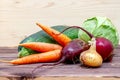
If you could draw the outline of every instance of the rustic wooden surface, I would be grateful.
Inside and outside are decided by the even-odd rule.
[[[84,67],[79,64],[61,64],[53,67],[47,66],[42,67],[38,69],[37,70],[35,74],[34,73],[34,77],[41,77],[42,75],[43,79],[45,77],[59,77],[57,78],[62,77],[100,77],[105,78],[103,77],[114,78],[118,78],[116,79],[120,78],[120,55],[119,50],[120,52],[120,46],[119,46],[114,50],[114,54],[115,54],[113,58],[112,62],[107,63],[103,63],[103,65],[99,68],[88,68]],[[31,76],[31,71],[37,66],[42,64],[40,63],[35,64],[19,65],[13,65],[9,63],[4,63],[0,62],[0,76],[12,78],[16,78],[15,77],[22,79],[23,78],[30,78]],[[0,47],[0,59],[7,60],[11,60],[17,58],[18,52],[17,53],[17,48],[15,47]]]

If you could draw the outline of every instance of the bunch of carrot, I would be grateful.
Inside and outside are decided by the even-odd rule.
[[[23,46],[23,47],[31,49],[36,51],[40,53],[36,54],[34,54],[20,58],[9,61],[4,61],[7,62],[14,64],[27,64],[31,63],[44,62],[51,62],[55,61],[53,62],[60,60],[61,56],[61,52],[62,48],[63,47],[68,43],[72,40],[71,39],[65,35],[64,34],[60,34],[60,32],[59,32],[54,29],[53,29],[50,27],[45,26],[39,23],[36,23],[37,25],[49,35],[59,43],[59,44],[44,43],[42,42],[32,42],[19,44],[19,46]]]

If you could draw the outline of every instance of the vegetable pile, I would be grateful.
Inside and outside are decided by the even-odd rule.
[[[83,27],[75,26],[60,26],[48,27],[43,25],[39,23],[36,23],[42,30],[38,32],[31,35],[20,42],[18,49],[19,54],[18,57],[20,58],[13,60],[9,61],[5,61],[14,64],[21,64],[40,63],[47,63],[36,67],[38,68],[42,66],[56,65],[62,63],[76,63],[80,62],[82,66],[83,65],[89,67],[100,67],[104,61],[110,61],[112,60],[114,48],[118,45],[119,41],[119,36],[117,30],[110,20],[108,18],[102,17],[94,17],[90,19],[88,19],[83,23]],[[53,63],[51,65],[51,62],[55,62]]]

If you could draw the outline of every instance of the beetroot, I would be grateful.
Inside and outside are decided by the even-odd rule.
[[[89,47],[89,45],[85,42],[84,41],[79,39],[76,39],[74,40],[69,43],[63,48],[61,54],[62,52],[62,57],[65,57],[64,61],[67,62],[75,62],[76,60],[80,55],[80,53],[88,49]]]
[[[96,39],[96,48],[97,52],[101,55],[104,61],[112,54],[113,50],[114,49],[112,44],[108,39],[101,37],[97,38]]]

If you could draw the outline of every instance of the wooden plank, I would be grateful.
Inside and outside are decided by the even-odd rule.
[[[18,54],[19,53],[12,53],[14,54],[9,53],[5,53],[5,55],[3,52],[1,55],[0,53],[0,58],[11,58],[12,57],[17,58]]]
[[[42,77],[38,77],[33,80],[120,80],[119,79],[119,78],[103,77],[97,77],[98,78],[96,79],[96,77],[74,77],[75,76],[69,77],[63,77],[65,76],[60,77],[56,77],[52,76],[54,77],[50,76],[40,76]],[[23,80],[21,79],[26,80],[30,80],[30,78],[21,78],[15,77],[17,78],[12,78],[8,77],[10,78],[0,77],[1,80]]]
[[[115,49],[113,53],[114,54],[116,54],[113,56],[119,56],[120,58],[120,49]]]
[[[76,76],[74,75],[79,76],[86,76],[91,75],[98,76],[102,75],[100,76],[113,76],[120,77],[119,75],[120,69],[118,68],[113,67],[115,68],[106,68],[108,67],[104,68],[106,67],[102,68],[104,67],[98,68],[90,68],[80,67],[80,65],[65,65],[63,66],[59,66],[53,67],[51,70],[51,68],[47,66],[47,69],[46,67],[42,67],[38,69],[37,68],[37,72],[36,75],[43,76],[69,76],[71,75]],[[8,68],[8,66],[6,67],[3,66],[3,68],[1,65],[0,70],[3,70],[1,71],[6,73],[4,74],[1,73],[0,75],[5,76],[10,76],[12,75],[14,77],[21,76],[25,75],[23,76],[29,77],[29,76],[31,72],[36,66],[33,67],[29,65],[23,66],[25,67],[21,66],[22,67],[18,66],[13,66],[11,65],[10,67],[10,64]],[[97,75],[96,73],[97,71]]]
[[[35,78],[35,80],[49,80],[47,79],[52,80],[119,80],[119,78],[115,78],[107,77],[96,77],[98,78],[94,77],[83,77],[85,76],[81,77],[77,77],[71,76],[73,77],[66,77],[68,76],[64,77],[65,76],[59,77],[51,77],[47,76],[49,77],[45,76],[40,76],[42,77]]]
[[[18,51],[17,52],[17,47],[0,47],[0,53],[5,53],[3,54],[8,53],[17,53]]]
[[[66,65],[62,66],[58,66],[50,68],[50,66],[48,69],[48,65],[46,69],[46,67],[44,67],[37,69],[36,73],[35,71],[35,76],[101,76],[99,77],[105,76],[109,76],[114,77],[112,76],[120,77],[120,68],[101,68],[103,67],[99,68],[89,68],[81,67],[78,65]],[[31,73],[34,68],[28,67],[22,67],[12,66],[10,67],[2,67],[0,68],[2,71],[0,74],[2,76],[14,76],[12,77],[23,76],[30,77],[31,75]],[[4,74],[1,73],[4,72]]]
[[[112,62],[106,63],[104,62],[102,66],[99,68],[89,68],[81,66],[81,64],[62,64],[55,66],[46,66],[40,67],[40,68],[36,70],[36,72],[34,76],[38,77],[41,76],[60,76],[58,77],[63,76],[89,76],[98,77],[96,76],[105,77],[107,76],[112,77],[120,77],[120,61],[119,63],[120,58],[118,54],[119,54],[120,46],[117,49],[116,47],[114,54],[116,55],[113,58]],[[0,76],[15,77],[20,77],[22,76],[31,77],[31,73],[33,69],[40,65],[45,64],[45,63],[28,64],[24,65],[14,65],[7,63],[0,63]],[[10,48],[6,49],[8,48],[3,49],[5,48],[0,48],[1,52],[0,52],[0,59],[9,60],[11,60],[17,58],[17,56],[16,52],[17,48],[15,47],[16,48]],[[9,53],[9,51],[12,52],[9,50],[12,50],[13,49],[13,54]],[[4,53],[2,53],[3,51],[4,51]],[[6,50],[6,53],[5,51],[4,50]]]

